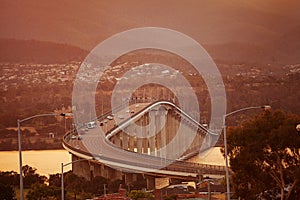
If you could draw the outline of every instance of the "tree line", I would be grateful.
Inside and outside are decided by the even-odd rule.
[[[230,165],[232,172],[230,177],[232,194],[233,198],[250,199],[278,199],[282,200],[295,199],[300,199],[300,132],[296,130],[297,124],[300,124],[300,116],[285,113],[281,111],[267,111],[257,116],[236,127],[229,128],[227,137],[228,149],[228,154],[230,161]]]
[[[124,180],[112,180],[99,176],[94,177],[92,180],[87,180],[84,178],[78,176],[71,171],[64,173],[64,177],[65,199],[82,199],[91,198],[96,196],[100,196],[104,194],[115,193],[121,188],[132,190],[132,194],[129,195],[133,197],[138,193],[138,195],[146,195],[142,192],[135,192],[147,187],[146,186],[146,180],[141,176],[139,176],[138,181],[134,182],[129,185],[125,185]],[[26,165],[22,167],[23,180],[24,184],[24,191],[26,191],[25,199],[36,200],[61,200],[61,174],[50,174],[48,179],[46,176],[40,175],[35,171],[38,169]],[[12,171],[0,171],[0,200],[16,200],[16,192],[19,188],[19,173]]]

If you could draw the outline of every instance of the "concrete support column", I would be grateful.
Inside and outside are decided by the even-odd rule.
[[[114,143],[117,147],[121,147],[121,141],[120,136],[122,133],[121,132],[117,134],[114,136]]]
[[[150,176],[148,176],[147,178],[146,176],[147,190],[151,190],[155,189],[155,178]]]
[[[94,171],[94,177],[98,176],[102,176],[105,177],[104,170],[104,165],[99,163],[90,163],[93,165]]]
[[[184,138],[182,135],[180,146],[181,149],[185,149],[190,145],[186,142],[190,139],[188,139],[190,136],[191,128],[187,119],[186,118],[182,119],[184,120],[182,124],[183,124],[183,126],[184,130],[182,130],[184,134]]]
[[[167,144],[169,144],[173,137],[173,128],[172,130],[173,122],[172,117],[169,111],[168,110],[166,117],[166,128],[167,136],[166,140]]]
[[[160,121],[161,119],[157,112],[156,111],[155,120],[155,132],[156,134],[155,139],[157,152],[156,156],[159,157],[161,157],[161,146],[162,148],[161,141],[161,133],[159,128],[161,127],[160,124],[161,126],[161,121]]]
[[[121,133],[122,135],[122,148],[128,150],[128,137],[127,133],[126,133],[122,131]]]
[[[176,155],[177,147],[178,147],[176,142],[175,137],[177,133],[177,129],[178,127],[176,126],[177,120],[172,112],[173,111],[168,111],[167,118],[167,124],[166,128],[167,136],[167,143],[168,145],[167,152],[172,152],[173,158],[169,157],[167,158],[173,159],[174,157],[177,158]]]
[[[181,138],[178,136],[177,131],[180,131],[180,120],[181,120],[180,116],[177,115],[177,112],[173,118],[174,122],[173,121],[174,126],[175,127],[171,128],[175,130],[172,130],[174,135],[174,137],[173,135],[174,141],[172,147],[172,151],[174,154],[176,158],[180,156],[179,150],[181,141],[180,142]]]
[[[123,176],[122,172],[112,168],[108,167],[107,170],[107,175],[109,176],[105,177],[113,181],[116,180],[122,180],[122,176]]]
[[[137,150],[137,153],[140,153],[141,155],[142,151],[142,145],[143,139],[141,138],[142,132],[142,128],[140,125],[139,128],[138,126],[136,130],[137,136],[137,140],[136,138],[137,142],[137,148],[136,146]]]
[[[125,184],[128,185],[136,181],[137,181],[137,175],[132,173],[125,173],[125,177],[124,175],[125,179]]]
[[[160,127],[163,126],[161,130],[161,156],[162,158],[166,158],[167,157],[166,153],[167,155],[166,146],[167,143],[166,138],[167,140],[166,124],[160,124]],[[167,113],[167,111],[160,111],[159,115],[160,121],[160,123],[164,121],[166,121]]]
[[[86,160],[87,161],[84,161],[72,163],[72,169],[73,173],[79,176],[83,177],[87,180],[91,180],[91,170],[93,170],[90,165],[90,161]],[[77,160],[82,159],[72,154],[72,162],[76,161]]]
[[[156,136],[154,135],[155,131],[155,120],[153,121],[148,122],[150,123],[148,133],[149,142],[150,154],[153,156],[157,155],[155,153],[155,140]],[[155,119],[155,111],[149,111],[149,120],[153,119],[151,120]]]
[[[142,142],[143,144],[142,143],[143,152],[144,154],[148,154],[148,149],[149,145],[148,144],[148,140],[149,138],[147,137],[148,131],[148,127],[147,125],[149,121],[149,115],[144,115],[143,120],[142,134],[143,138]]]
[[[129,131],[130,134],[128,139],[129,139],[128,143],[129,141],[129,149],[130,151],[134,151],[135,145],[135,137],[134,137],[136,130],[133,130],[133,127],[130,126],[128,127]]]

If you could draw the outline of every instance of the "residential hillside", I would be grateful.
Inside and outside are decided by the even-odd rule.
[[[17,149],[17,139],[16,124],[17,120],[40,113],[65,112],[70,112],[71,108],[73,83],[78,69],[87,52],[76,47],[45,42],[32,41],[2,40],[0,44],[6,44],[9,48],[2,47],[0,63],[0,92],[1,96],[0,107],[0,150],[6,150]],[[271,104],[274,109],[281,109],[287,112],[300,114],[300,92],[299,88],[300,82],[300,63],[282,65],[270,63],[248,63],[240,61],[233,65],[234,61],[222,63],[222,59],[216,59],[218,67],[223,77],[227,96],[227,110],[230,111],[244,107],[254,105]],[[210,100],[206,86],[201,78],[187,61],[173,54],[166,52],[148,49],[135,52],[122,56],[112,63],[110,68],[106,70],[100,82],[96,96],[96,111],[100,114],[110,109],[110,102],[111,92],[119,79],[126,71],[141,64],[155,61],[172,67],[180,71],[183,76],[188,80],[196,93],[200,105],[202,121],[206,122],[209,120]],[[65,132],[72,128],[72,119],[48,117],[29,121],[24,124],[24,145],[25,149],[61,148],[60,139]],[[247,112],[247,115],[239,115],[228,120],[228,124],[234,125],[257,112]],[[177,74],[171,74],[167,77],[176,78]],[[155,89],[156,95],[159,91],[163,94],[162,89]],[[150,84],[147,94],[154,94],[150,89]],[[17,50],[19,56],[13,56]],[[138,71],[142,75],[145,71]],[[137,95],[142,95],[141,91]]]
[[[78,69],[84,59],[93,48],[106,39],[113,35],[133,28],[150,27],[160,27],[172,29],[183,33],[198,41],[207,51],[217,64],[224,81],[227,97],[227,112],[247,106],[270,103],[274,109],[281,109],[287,112],[300,114],[300,36],[300,0],[250,0],[232,0],[228,1],[212,0],[207,1],[195,0],[176,1],[172,0],[112,0],[108,1],[100,0],[83,1],[79,0],[25,0],[2,0],[0,6],[0,150],[8,150],[16,146],[16,120],[39,113],[58,112],[71,112],[71,99],[73,83]],[[140,64],[157,62],[176,68],[189,81],[196,93],[201,106],[201,113],[204,121],[209,119],[210,100],[206,86],[187,61],[175,55],[163,51],[146,49],[122,56],[113,62],[102,78],[97,93],[96,109],[98,113],[102,112],[102,107],[107,110],[110,106],[110,94],[118,79],[129,69]],[[23,148],[60,148],[60,138],[68,129],[72,128],[72,120],[64,120],[60,118],[43,118],[26,122],[24,131],[25,135]],[[235,125],[256,112],[247,112],[247,115],[232,116],[228,121],[229,125]],[[176,74],[171,75],[176,78]]]

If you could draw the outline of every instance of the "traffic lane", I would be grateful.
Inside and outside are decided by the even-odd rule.
[[[94,129],[89,131],[89,135],[85,135],[83,140],[82,141],[83,144],[86,148],[88,152],[94,155],[104,159],[107,158],[107,159],[117,161],[121,163],[131,164],[133,166],[141,166],[148,167],[152,169],[160,169],[171,163],[163,158],[159,158],[142,154],[140,154],[130,151],[125,150],[115,146],[102,135],[101,134],[100,135],[95,127]]]

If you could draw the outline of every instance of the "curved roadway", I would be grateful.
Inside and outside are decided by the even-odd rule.
[[[148,112],[155,107],[161,105],[168,105],[173,107],[187,119],[207,134],[213,134],[179,108],[174,104],[168,101],[159,101],[152,103],[142,103],[137,107],[135,104],[130,106],[129,110],[133,109],[136,112],[129,118],[125,119],[117,126],[113,125],[115,124],[114,120],[107,120],[107,116],[112,114],[110,112],[98,118],[96,127],[88,130],[80,136],[80,139],[74,139],[74,130],[66,134],[63,139],[63,146],[66,150],[75,155],[82,158],[91,159],[109,166],[115,169],[128,172],[140,173],[147,173],[164,176],[189,177],[197,178],[201,174],[224,174],[225,170],[224,166],[219,166],[200,164],[168,159],[152,156],[145,154],[140,154],[120,148],[111,143],[109,139],[115,134],[119,132],[122,128],[127,126],[131,122]],[[124,114],[125,110],[121,107],[117,109],[117,115],[116,117]],[[103,122],[104,119],[106,122],[104,126],[100,126],[100,122]],[[106,132],[102,131],[101,128],[106,130]]]

